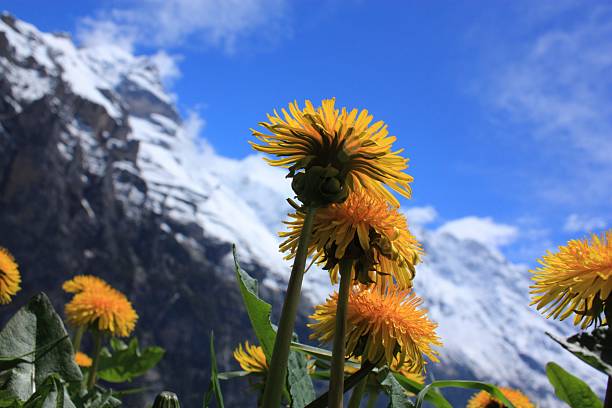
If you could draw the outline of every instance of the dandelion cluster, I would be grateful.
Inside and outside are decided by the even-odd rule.
[[[74,297],[65,307],[68,322],[75,327],[86,326],[91,326],[101,331],[107,332],[114,336],[127,337],[134,329],[138,316],[128,299],[120,292],[111,287],[100,279],[92,276],[78,276],[65,283],[64,288],[67,292],[75,293]]]
[[[566,246],[561,246],[557,253],[548,252],[539,262],[542,266],[532,272],[535,283],[532,287],[533,304],[539,309],[543,309],[547,316],[563,320],[575,313],[574,324],[586,328],[595,322],[600,322],[602,313],[609,301],[612,290],[612,230],[601,235],[593,234],[590,241],[586,239],[569,241]]]
[[[431,346],[441,346],[441,342],[435,331],[437,325],[429,320],[424,309],[418,309],[422,302],[413,292],[400,290],[394,287],[390,287],[383,290],[371,285],[371,287],[354,287],[349,296],[347,315],[346,356],[359,356],[379,366],[387,364],[397,371],[404,369],[411,373],[423,373],[426,355],[431,361],[438,362],[437,353]],[[334,338],[336,309],[338,294],[334,292],[325,303],[316,307],[315,312],[311,317],[316,322],[309,325],[313,332],[311,338],[327,343]]]

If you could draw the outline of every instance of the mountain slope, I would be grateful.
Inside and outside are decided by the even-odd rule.
[[[237,292],[231,262],[231,243],[237,243],[244,268],[264,283],[263,292],[278,311],[289,267],[277,250],[277,233],[289,208],[285,200],[292,192],[281,170],[268,167],[257,155],[240,160],[220,157],[183,123],[162,85],[154,61],[111,46],[78,49],[67,36],[43,33],[26,23],[4,14],[0,19],[0,246],[10,247],[23,266],[24,288],[22,298],[44,288],[62,308],[60,282],[76,273],[92,273],[104,277],[130,296],[141,316],[137,331],[146,343],[163,345],[169,351],[159,370],[146,379],[149,384],[177,391],[187,406],[196,406],[207,383],[208,357],[206,350],[207,335],[214,329],[223,368],[234,368],[229,351],[240,341],[252,335]],[[431,367],[437,377],[469,376],[519,387],[548,406],[556,406],[542,370],[547,361],[554,360],[603,388],[603,379],[573,357],[565,354],[544,335],[544,331],[572,333],[567,326],[545,320],[529,308],[527,268],[512,264],[479,243],[432,231],[418,230],[428,256],[418,270],[415,289],[424,299],[443,339],[442,364]],[[311,303],[323,300],[331,290],[326,273],[312,269],[305,278],[305,300],[299,333],[304,334],[304,320]],[[245,393],[237,392],[245,384],[224,384],[230,407],[244,405]]]

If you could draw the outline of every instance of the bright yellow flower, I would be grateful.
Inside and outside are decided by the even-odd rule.
[[[371,124],[373,117],[366,109],[360,112],[356,109],[349,111],[345,108],[335,109],[335,99],[322,100],[322,107],[315,108],[310,101],[306,100],[304,109],[295,102],[289,104],[289,112],[282,108],[282,117],[276,110],[273,115],[268,115],[269,122],[260,123],[270,134],[252,130],[253,134],[262,144],[250,142],[255,150],[280,157],[276,159],[266,159],[271,165],[289,167],[292,173],[310,168],[311,166],[332,167],[339,171],[351,191],[359,187],[363,187],[386,199],[395,206],[399,206],[399,202],[385,186],[408,198],[412,195],[409,183],[414,179],[403,171],[408,167],[408,159],[399,155],[403,150],[392,151],[392,145],[396,138],[388,135],[387,126],[381,121]]]
[[[471,398],[465,408],[504,408],[507,406],[487,392],[485,391],[480,391]],[[513,404],[515,408],[535,408],[535,405],[531,403],[527,396],[526,396],[520,391],[509,388],[499,387],[500,390],[505,397]]]
[[[77,352],[74,357],[75,363],[81,367],[87,368],[92,366],[92,360],[89,356],[82,352]]]
[[[264,373],[267,371],[268,367],[267,361],[264,353],[262,347],[254,345],[250,345],[248,341],[246,341],[243,348],[241,344],[234,350],[233,355],[236,360],[244,371],[255,373]]]
[[[435,332],[436,324],[430,321],[426,315],[426,310],[418,309],[423,301],[409,290],[400,290],[395,287],[387,287],[384,291],[375,286],[365,287],[354,286],[350,292],[347,310],[346,351],[348,357],[360,356],[380,366],[388,364],[399,370],[403,369],[418,373],[423,372],[426,355],[431,361],[438,362],[437,353],[431,346],[441,346],[441,342]],[[324,304],[316,306],[314,315],[309,316],[317,322],[308,325],[314,331],[310,338],[326,342],[333,340],[335,328],[335,321],[338,293],[333,293]]]
[[[77,294],[84,291],[93,291],[111,289],[111,286],[103,280],[95,276],[91,275],[78,275],[65,282],[62,287],[65,292]]]
[[[388,281],[393,277],[398,287],[403,289],[411,287],[415,271],[413,266],[419,262],[422,251],[419,243],[409,230],[405,216],[382,199],[360,189],[350,194],[345,202],[318,209],[315,215],[311,240],[309,246],[309,254],[313,256],[330,271],[332,283],[336,283],[338,279],[339,260],[348,257],[355,259],[354,269],[358,278],[361,283]],[[286,222],[290,230],[279,234],[286,239],[280,246],[281,251],[288,252],[287,259],[294,257],[297,250],[298,243],[304,221],[304,215],[300,210],[290,216],[294,220]]]
[[[574,325],[581,324],[582,328],[586,328],[594,322],[601,322],[601,316],[612,292],[612,229],[600,236],[593,234],[590,241],[586,239],[569,241],[567,245],[559,247],[559,253],[548,252],[539,262],[542,266],[533,271],[535,284],[530,288],[533,299],[532,305],[536,304],[538,310],[547,307],[544,311],[548,317],[558,318],[562,321],[575,312]]]
[[[21,289],[20,285],[21,279],[17,264],[11,254],[4,248],[0,247],[0,304],[6,304],[10,303],[12,297]]]
[[[122,337],[127,337],[134,329],[138,316],[128,299],[121,292],[109,287],[110,288],[94,291],[83,291],[75,295],[71,301],[66,305],[65,310],[67,317],[69,323],[76,327],[85,326],[95,326],[98,330],[108,332],[112,335]]]

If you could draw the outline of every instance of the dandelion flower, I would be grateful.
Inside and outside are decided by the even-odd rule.
[[[419,243],[409,230],[405,216],[384,200],[361,189],[350,194],[346,201],[316,210],[309,250],[309,254],[313,256],[330,271],[332,283],[336,283],[338,279],[339,261],[345,257],[355,258],[354,269],[360,282],[365,284],[393,278],[402,290],[411,287],[415,271],[413,266],[419,262],[422,251]],[[286,239],[280,246],[281,251],[288,252],[287,259],[294,257],[297,250],[299,239],[304,222],[304,213],[298,210],[287,223],[290,230],[279,234]]]
[[[10,303],[12,297],[21,289],[20,285],[21,279],[17,263],[9,252],[4,248],[0,247],[0,304],[6,304]]]
[[[264,373],[267,371],[268,367],[267,361],[264,353],[262,347],[256,345],[252,345],[246,340],[244,347],[240,345],[234,350],[233,355],[235,359],[240,365],[243,370],[252,373]]]
[[[485,391],[480,391],[471,398],[465,408],[505,408],[506,406],[499,400],[493,397],[492,395]],[[509,388],[499,387],[500,390],[505,397],[513,404],[515,408],[536,408],[525,395],[520,391]]]
[[[86,354],[82,352],[77,352],[74,357],[75,363],[81,367],[87,368],[92,366],[92,359]]]
[[[549,251],[539,262],[542,266],[532,271],[535,283],[531,288],[532,299],[538,310],[545,308],[544,312],[547,316],[563,320],[575,313],[574,323],[585,329],[594,322],[601,322],[601,316],[610,299],[610,295],[612,291],[612,229],[600,236],[593,234],[590,241],[586,239],[569,241],[567,245],[559,247],[559,252],[553,253]]]
[[[77,294],[84,291],[90,291],[106,290],[112,288],[105,281],[95,276],[89,275],[78,275],[65,282],[62,287],[65,292]]]
[[[354,287],[350,291],[347,310],[346,351],[348,357],[362,357],[379,366],[388,364],[398,371],[404,369],[417,374],[424,370],[425,356],[437,363],[437,353],[431,346],[441,346],[441,342],[435,332],[437,325],[429,320],[426,315],[426,310],[418,309],[423,301],[409,290],[400,290],[395,287],[387,287],[384,291],[375,286],[365,287]],[[313,331],[310,338],[325,342],[333,340],[335,328],[335,319],[338,294],[334,292],[324,304],[316,306],[315,313],[310,317],[316,322],[308,325]]]
[[[300,108],[297,102],[290,103],[288,109],[282,109],[282,116],[276,110],[273,115],[268,115],[269,122],[259,123],[270,135],[253,129],[253,134],[261,144],[250,142],[255,150],[279,157],[276,159],[266,159],[270,164],[290,168],[290,177],[303,170],[307,173],[309,169],[315,167],[335,169],[350,191],[363,186],[396,206],[400,203],[385,186],[405,197],[409,198],[411,194],[410,182],[414,179],[403,171],[408,167],[408,160],[400,155],[402,149],[392,151],[392,145],[396,138],[389,135],[386,125],[381,120],[372,124],[373,116],[366,110],[359,111],[335,108],[335,99],[322,100],[321,107],[315,108],[310,100],[306,100],[304,108]]]
[[[129,336],[135,326],[138,316],[128,299],[120,292],[109,287],[108,289],[95,291],[83,291],[76,294],[70,302],[66,305],[65,310],[68,321],[71,325],[78,327],[85,326],[92,326],[101,331],[107,332],[114,336],[125,337]]]

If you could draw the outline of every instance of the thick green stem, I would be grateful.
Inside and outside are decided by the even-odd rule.
[[[352,392],[351,397],[349,401],[348,408],[359,408],[361,404],[361,401],[365,392],[368,378],[362,379]]]
[[[98,366],[102,343],[102,339],[103,333],[97,329],[93,329],[94,344],[93,361],[90,369],[87,384],[87,389],[90,390],[94,387],[96,380],[96,375]]]
[[[372,391],[374,392],[369,393],[368,401],[366,407],[367,408],[375,408],[378,397],[378,392],[376,391]]]
[[[262,401],[262,408],[277,408],[281,406],[282,393],[285,388],[288,359],[300,296],[304,271],[316,208],[307,207],[302,229],[286,293],[276,336],[273,353],[271,359],[269,373],[267,378]]]
[[[329,408],[339,408],[343,407],[343,394],[345,351],[345,343],[347,320],[347,309],[352,277],[352,269],[353,261],[344,259],[340,263],[340,281],[336,313],[336,321],[333,344],[329,392],[329,400],[328,404]]]
[[[80,351],[80,346],[83,335],[85,331],[85,326],[78,326],[76,330],[73,340],[73,346],[74,352],[75,354]]]

